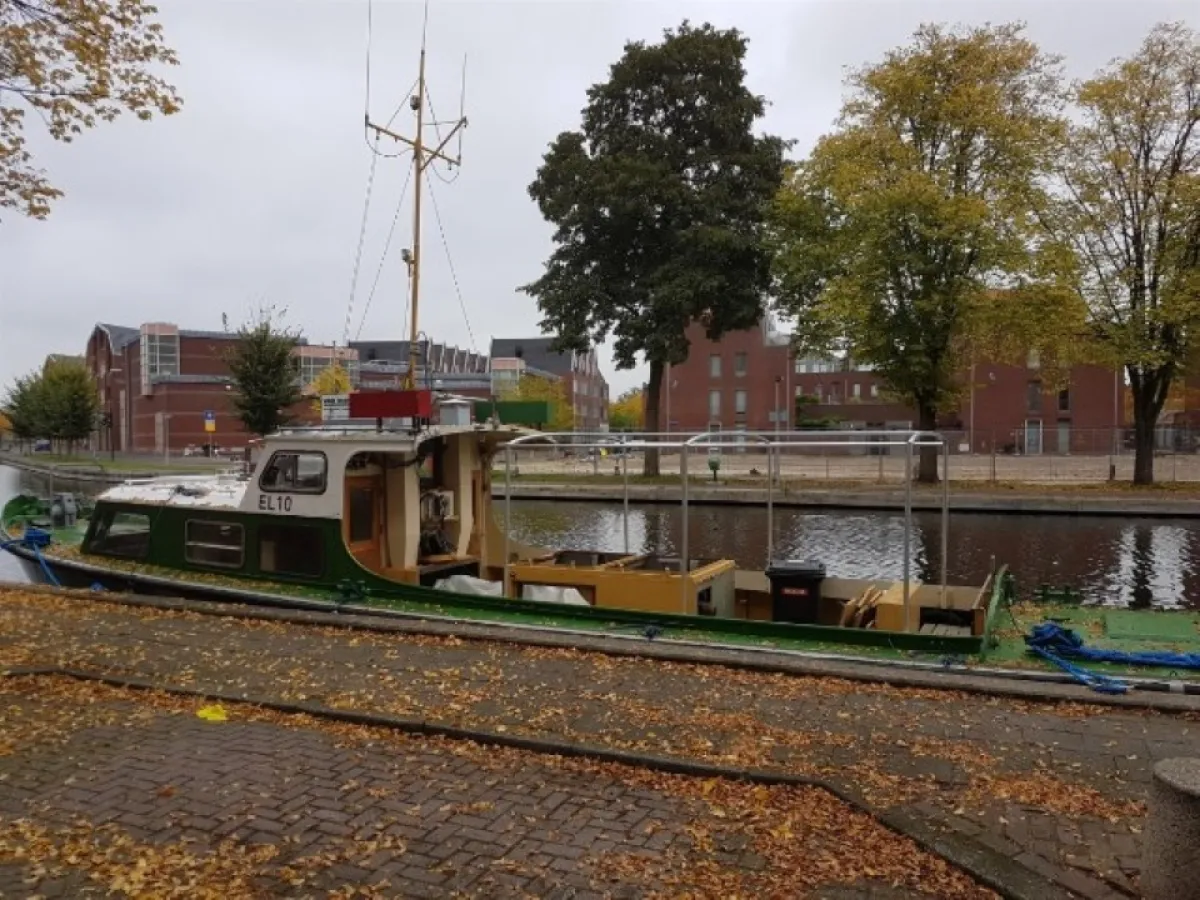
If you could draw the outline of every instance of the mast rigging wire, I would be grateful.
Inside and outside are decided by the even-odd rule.
[[[365,242],[365,238],[379,154],[372,155],[360,226],[360,230],[351,280],[343,338],[343,345],[348,344],[354,302]]]
[[[473,332],[448,244],[437,201],[433,188],[432,181],[426,174],[429,188],[429,194],[434,211],[436,221],[445,252],[453,284],[468,333],[472,351],[478,354],[478,349]]]
[[[359,339],[377,289],[389,250],[403,207],[409,185],[411,181],[413,170],[410,166],[394,213],[372,286],[363,310],[355,336],[355,341]],[[405,277],[405,296],[404,319],[407,320],[408,309],[411,293],[411,278]]]

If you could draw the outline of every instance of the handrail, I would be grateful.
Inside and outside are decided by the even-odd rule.
[[[536,442],[575,449],[604,449],[649,450],[677,449],[681,451],[680,462],[682,524],[680,563],[684,613],[687,608],[687,574],[690,570],[688,457],[692,449],[753,445],[766,449],[768,460],[768,566],[773,559],[774,541],[773,513],[774,475],[779,466],[779,451],[788,448],[819,447],[904,447],[906,460],[903,557],[903,585],[904,629],[908,628],[911,600],[911,545],[914,448],[937,447],[942,458],[943,490],[941,513],[941,601],[944,607],[948,574],[949,514],[949,440],[937,432],[920,430],[851,430],[835,431],[822,429],[810,431],[766,431],[702,432],[688,436],[677,432],[542,432],[519,435],[505,442],[505,541],[504,592],[507,597],[510,588],[509,569],[512,489],[511,468],[513,450]],[[623,459],[623,525],[625,552],[629,552],[629,495],[628,456]]]

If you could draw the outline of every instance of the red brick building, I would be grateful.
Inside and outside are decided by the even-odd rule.
[[[97,444],[99,449],[135,453],[181,452],[188,445],[242,448],[249,437],[234,412],[229,398],[234,386],[224,357],[236,335],[231,333],[189,330],[165,323],[147,323],[137,328],[98,323],[88,340],[84,361],[98,384],[102,413],[109,415],[112,427],[99,429]],[[353,350],[312,345],[302,342],[295,350],[301,361],[301,385],[306,385],[336,358],[353,370],[357,364]],[[307,399],[291,411],[302,421],[315,421],[320,418]],[[206,412],[212,412],[216,431],[205,431]]]
[[[710,342],[699,324],[689,329],[690,351],[686,362],[667,370],[660,399],[660,421],[669,431],[764,431],[797,429],[819,420],[837,420],[839,429],[907,429],[916,427],[916,411],[889,398],[881,379],[869,368],[838,359],[797,359],[791,353],[787,335],[776,330],[768,316],[761,327],[728,334],[719,342]],[[1112,448],[1114,431],[1124,423],[1124,391],[1118,391],[1119,374],[1099,366],[1078,366],[1071,371],[1068,386],[1062,391],[1045,389],[1035,358],[1025,367],[979,362],[974,368],[974,386],[957,412],[940,417],[939,429],[960,433],[953,450],[1043,453],[1106,452]],[[971,384],[971,373],[963,372],[964,383]]]

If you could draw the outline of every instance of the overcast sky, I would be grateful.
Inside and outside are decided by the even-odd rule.
[[[159,0],[161,21],[182,62],[175,75],[186,104],[179,115],[147,124],[129,120],[103,126],[67,146],[33,133],[31,147],[66,196],[43,223],[6,214],[0,225],[0,385],[41,363],[48,352],[82,353],[93,323],[173,322],[184,328],[219,329],[223,311],[235,325],[261,300],[289,307],[288,320],[314,342],[344,342],[352,274],[371,156],[364,134],[367,0]],[[1113,57],[1130,53],[1156,21],[1183,19],[1200,28],[1200,4],[1193,2],[1046,0],[1025,3],[831,0],[827,2],[530,2],[432,0],[429,25],[430,91],[438,115],[448,119],[457,111],[462,55],[468,57],[464,167],[454,184],[432,183],[467,315],[458,302],[433,207],[425,207],[421,326],[433,339],[486,352],[491,338],[537,335],[536,304],[515,288],[536,278],[550,249],[550,230],[525,192],[547,145],[560,131],[577,127],[587,87],[602,79],[628,39],[653,39],[685,18],[743,30],[749,37],[749,85],[772,103],[762,127],[796,141],[799,155],[829,127],[840,106],[844,69],[876,60],[927,21],[978,23],[1023,20],[1042,47],[1065,56],[1071,74],[1086,76]],[[411,241],[408,202],[365,321],[364,310],[406,173],[401,160],[379,160],[349,338],[405,338],[403,265],[396,250]],[[386,122],[415,78],[422,13],[420,2],[374,0],[370,112]],[[616,392],[645,378],[644,368],[616,373],[605,349],[602,362]],[[406,109],[396,121],[405,134],[413,127]]]

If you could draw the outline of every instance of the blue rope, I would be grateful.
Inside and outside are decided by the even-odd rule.
[[[1094,673],[1068,662],[1067,658],[1096,662],[1192,669],[1200,669],[1200,654],[1165,651],[1145,651],[1131,652],[1088,647],[1080,636],[1073,631],[1054,622],[1044,622],[1034,627],[1024,639],[1030,651],[1064,670],[1079,682],[1099,692],[1116,694],[1125,693],[1130,689],[1128,683],[1117,678]]]
[[[50,546],[53,540],[53,535],[45,529],[30,526],[25,529],[21,537],[0,542],[0,550],[7,550],[11,547],[17,547],[32,550],[48,582],[57,587],[62,587],[61,582],[52,570],[42,554],[41,549]]]
[[[1134,652],[1088,647],[1076,633],[1054,622],[1045,622],[1036,626],[1026,640],[1027,644],[1041,647],[1062,656],[1095,662],[1106,662],[1130,665],[1154,666],[1189,669],[1200,669],[1200,653],[1185,653],[1170,651],[1138,651]]]

